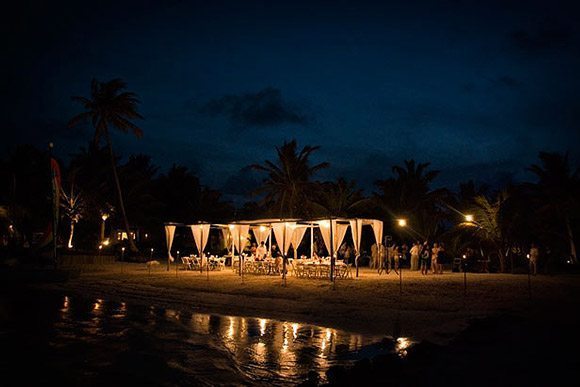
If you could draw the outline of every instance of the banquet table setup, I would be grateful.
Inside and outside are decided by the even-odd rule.
[[[325,258],[314,258],[294,260],[294,261],[290,263],[294,276],[298,278],[323,279],[330,278],[331,262],[330,256]],[[347,264],[341,260],[335,260],[335,271],[334,276],[338,279],[343,279],[352,278],[351,264]]]
[[[217,270],[222,270],[225,266],[226,257],[218,257],[213,255],[209,256],[199,257],[192,253],[189,257],[185,256],[181,258],[183,265],[186,270],[200,270],[210,268],[208,269],[212,271]]]

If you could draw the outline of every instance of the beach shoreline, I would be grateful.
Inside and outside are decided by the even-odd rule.
[[[416,272],[403,271],[402,292],[400,296],[400,278],[393,273],[380,276],[369,269],[362,269],[358,279],[338,280],[334,286],[327,280],[300,279],[289,276],[285,287],[280,277],[247,275],[242,278],[229,269],[207,273],[194,272],[157,267],[150,272],[143,264],[118,263],[114,265],[83,268],[79,277],[63,283],[35,284],[37,288],[74,295],[214,314],[266,318],[326,326],[357,333],[395,337],[409,337],[417,341],[426,340],[439,344],[446,344],[469,325],[469,321],[504,313],[525,315],[533,311],[535,316],[542,315],[536,312],[542,308],[560,306],[564,309],[567,305],[576,303],[575,296],[580,289],[576,276],[536,276],[531,279],[532,298],[528,297],[528,275],[467,273],[467,293],[464,292],[464,280],[462,272],[423,276]]]

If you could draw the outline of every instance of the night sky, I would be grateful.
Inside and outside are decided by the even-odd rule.
[[[54,140],[57,153],[64,158],[91,139],[91,129],[66,129],[67,120],[81,109],[70,100],[71,95],[88,95],[92,77],[105,81],[119,76],[141,97],[143,140],[126,135],[115,135],[116,150],[122,154],[147,153],[164,169],[176,162],[193,168],[204,184],[230,192],[259,183],[259,175],[243,170],[244,166],[275,157],[274,146],[296,137],[300,145],[321,145],[314,161],[331,161],[331,167],[319,178],[353,177],[369,191],[374,180],[391,176],[391,166],[411,157],[442,171],[438,184],[454,185],[469,178],[494,183],[527,178],[525,167],[536,160],[538,151],[569,151],[573,161],[580,159],[580,6],[556,1],[386,1],[381,5],[363,1],[291,2],[213,1],[209,2],[177,1],[94,2],[24,1],[3,11],[1,97],[4,150],[17,143],[32,142],[40,146]]]

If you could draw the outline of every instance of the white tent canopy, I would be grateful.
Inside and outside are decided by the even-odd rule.
[[[232,255],[235,248],[239,253],[243,251],[248,242],[248,235],[251,228],[258,242],[267,242],[272,230],[283,254],[286,256],[291,245],[296,251],[300,244],[308,227],[313,231],[314,226],[319,228],[325,245],[329,252],[336,252],[342,243],[348,228],[350,227],[355,250],[357,255],[361,254],[362,226],[371,226],[377,244],[381,244],[383,233],[383,222],[375,219],[353,218],[320,218],[311,220],[301,219],[281,219],[264,219],[233,222],[229,224],[217,224],[201,223],[189,225],[193,235],[196,246],[201,255],[207,244],[210,227],[220,228],[226,239],[229,231],[232,244]],[[165,223],[165,229],[168,257],[168,263],[173,260],[171,249],[176,227],[186,225],[177,223]],[[312,233],[311,235],[311,251],[312,249]],[[330,240],[332,235],[332,247]]]

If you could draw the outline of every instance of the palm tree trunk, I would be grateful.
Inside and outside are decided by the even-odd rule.
[[[115,159],[110,136],[107,132],[106,138],[111,160],[111,165],[112,167],[119,204],[123,221],[128,238],[130,250],[133,252],[137,252],[138,250],[131,235],[129,224],[125,209],[120,183],[118,176]]]
[[[573,233],[570,223],[569,217],[566,216],[565,220],[570,248],[570,252],[572,263],[576,264],[578,261],[577,257],[576,250]]]
[[[499,248],[498,251],[498,255],[500,267],[500,271],[501,273],[505,273],[505,258],[502,252],[501,248]]]
[[[70,231],[68,243],[67,247],[72,250],[73,246],[72,242],[74,234],[75,223],[76,222],[72,221],[70,223]]]

